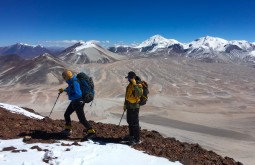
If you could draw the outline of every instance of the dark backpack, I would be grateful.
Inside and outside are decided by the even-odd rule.
[[[86,103],[88,103],[94,100],[94,93],[95,95],[94,88],[94,84],[92,78],[87,75],[83,72],[81,72],[76,76],[80,85],[80,89],[81,87],[83,101]]]

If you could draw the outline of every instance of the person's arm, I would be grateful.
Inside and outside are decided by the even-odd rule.
[[[82,96],[82,92],[80,88],[80,84],[76,81],[74,81],[73,84],[74,90],[73,88],[75,95],[80,96]]]

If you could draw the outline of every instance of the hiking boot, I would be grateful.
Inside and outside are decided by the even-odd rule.
[[[62,133],[62,134],[66,136],[70,136],[72,132],[72,126],[69,124],[65,124],[64,130],[60,132]]]
[[[140,143],[140,141],[136,139],[134,139],[133,137],[129,140],[129,144],[130,146],[135,145]]]
[[[91,140],[95,138],[96,138],[96,131],[94,129],[90,129],[82,131],[87,133],[82,140],[83,141]]]
[[[66,136],[70,136],[72,132],[72,130],[70,129],[63,129],[65,130],[61,131],[61,135],[62,134]]]
[[[88,129],[87,132],[89,134],[95,134],[97,132],[93,129]]]

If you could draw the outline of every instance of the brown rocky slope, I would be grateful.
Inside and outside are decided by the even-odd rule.
[[[63,129],[64,120],[53,120],[48,118],[44,118],[43,120],[34,119],[21,115],[12,113],[0,107],[0,139],[5,139],[24,138],[24,141],[28,143],[33,143],[37,142],[46,143],[53,143],[59,140],[70,140],[78,142],[84,137],[83,126],[79,123],[74,121],[72,122],[73,128],[73,132],[70,137],[66,137],[62,136],[59,132]],[[243,163],[237,162],[231,158],[227,157],[223,157],[219,155],[212,151],[208,151],[202,148],[197,144],[192,144],[181,142],[173,138],[165,138],[156,131],[149,131],[142,129],[141,132],[141,143],[131,147],[145,152],[149,154],[161,157],[165,157],[171,161],[179,161],[185,165],[240,165]],[[121,138],[128,134],[128,126],[119,126],[111,124],[97,123],[90,121],[90,122],[97,131],[97,136],[96,140],[100,143],[120,143]],[[31,113],[31,109],[28,109]]]

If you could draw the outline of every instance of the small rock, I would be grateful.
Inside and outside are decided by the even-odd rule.
[[[1,150],[4,151],[11,151],[16,149],[18,149],[12,146],[10,147],[6,147]]]
[[[70,145],[81,146],[78,142],[77,142],[75,142]]]

